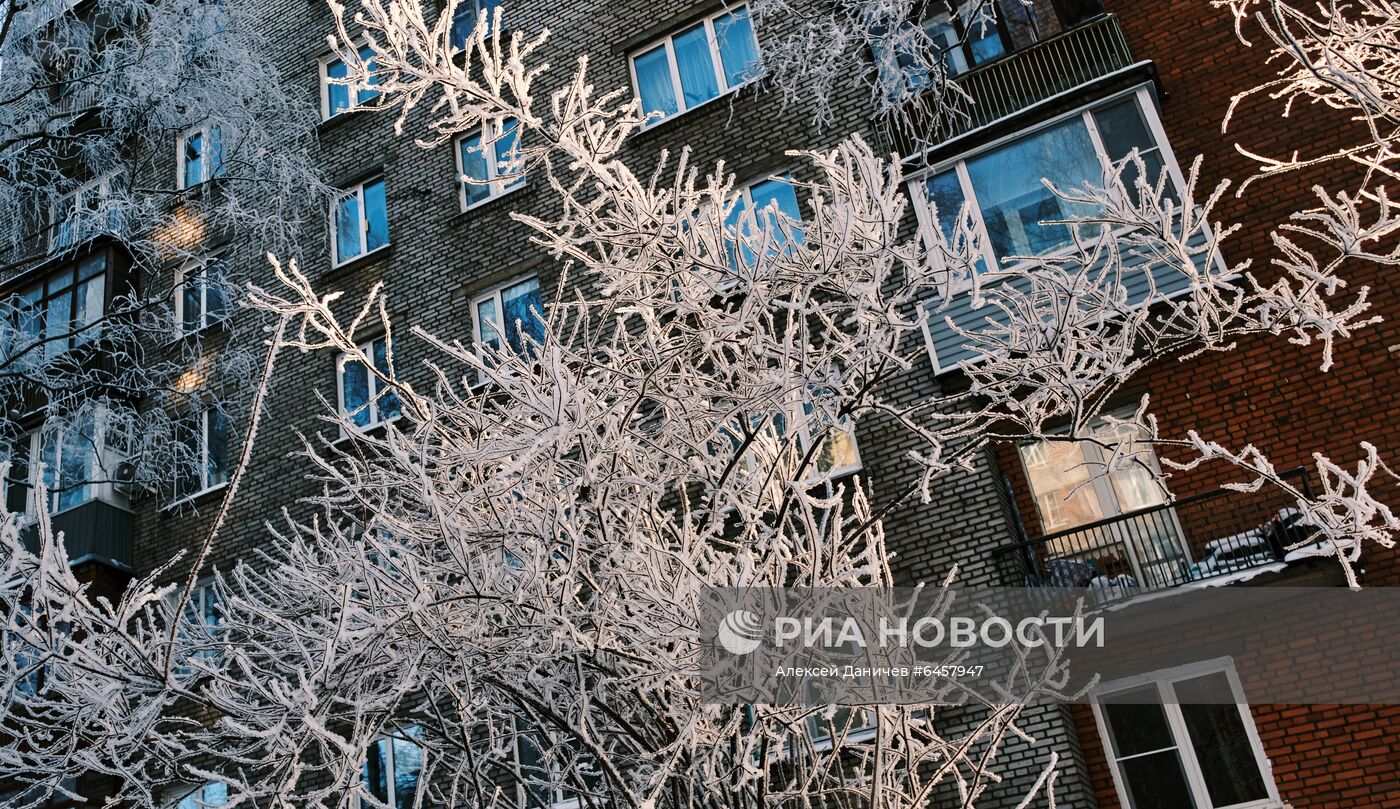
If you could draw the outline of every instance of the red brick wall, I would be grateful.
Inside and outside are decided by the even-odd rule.
[[[1400,725],[1400,706],[1314,705],[1254,705],[1250,708],[1281,798],[1296,809],[1354,809],[1400,807],[1400,749],[1397,745],[1395,728]],[[1095,795],[1101,809],[1121,809],[1092,708],[1076,704],[1073,714]]]
[[[1312,464],[1312,452],[1322,452],[1350,467],[1361,457],[1360,441],[1372,441],[1393,465],[1400,461],[1400,446],[1391,438],[1400,419],[1400,386],[1395,381],[1400,352],[1400,281],[1392,270],[1352,266],[1351,288],[1368,285],[1374,310],[1387,320],[1338,343],[1332,372],[1320,373],[1321,348],[1292,346],[1284,338],[1265,336],[1242,340],[1237,351],[1155,366],[1131,382],[1148,392],[1165,435],[1183,435],[1189,428],[1235,449],[1253,442],[1280,468]],[[1281,106],[1261,96],[1237,109],[1228,134],[1219,128],[1232,94],[1273,75],[1264,61],[1264,36],[1254,31],[1255,49],[1246,49],[1236,41],[1227,15],[1198,0],[1110,1],[1105,4],[1119,15],[1135,57],[1154,60],[1166,95],[1161,108],[1166,134],[1185,171],[1196,154],[1205,154],[1202,189],[1228,177],[1237,182],[1249,176],[1255,166],[1234,148],[1234,143],[1263,154],[1283,155],[1295,149],[1320,151],[1345,142],[1346,123],[1323,111],[1306,107],[1287,120],[1280,118]],[[1250,706],[1282,798],[1298,809],[1400,807],[1400,752],[1397,748],[1400,706]],[[1217,211],[1219,218],[1245,226],[1226,243],[1226,259],[1233,263],[1249,259],[1255,273],[1268,277],[1273,249],[1268,235],[1292,213],[1312,204],[1311,186],[1322,181],[1335,189],[1352,188],[1358,173],[1341,164],[1332,164],[1316,170],[1256,182],[1239,196],[1229,195]],[[1120,807],[1091,708],[1076,705],[1073,714],[1100,806]],[[1235,470],[1219,465],[1176,474],[1168,484],[1178,496],[1205,491],[1240,477]],[[1400,552],[1371,548],[1363,561],[1367,586],[1400,586]],[[1038,534],[1038,522],[1015,451],[1004,447],[997,450],[998,464],[1011,477],[1029,533]],[[1381,493],[1392,506],[1400,503],[1392,486]]]
[[[1395,384],[1400,345],[1400,274],[1370,264],[1349,267],[1350,290],[1369,285],[1373,311],[1386,320],[1337,343],[1333,370],[1321,373],[1322,346],[1299,347],[1278,336],[1264,335],[1241,340],[1236,351],[1156,364],[1130,381],[1131,388],[1147,391],[1165,436],[1182,436],[1191,429],[1234,450],[1253,443],[1280,469],[1313,464],[1312,454],[1319,451],[1350,467],[1361,457],[1360,442],[1371,441],[1392,464],[1400,462],[1392,431],[1400,421],[1400,384]],[[1238,183],[1252,174],[1257,165],[1236,150],[1235,144],[1262,154],[1283,155],[1297,148],[1313,154],[1348,142],[1355,129],[1337,114],[1309,107],[1284,120],[1280,103],[1259,95],[1236,109],[1228,133],[1221,134],[1221,123],[1234,93],[1270,78],[1273,70],[1265,63],[1264,34],[1250,30],[1257,47],[1247,49],[1235,39],[1229,15],[1197,0],[1144,3],[1111,0],[1105,5],[1118,14],[1135,57],[1156,63],[1164,95],[1161,112],[1166,133],[1184,172],[1195,155],[1204,155],[1200,197],[1223,178]],[[1314,204],[1311,186],[1325,181],[1332,189],[1354,189],[1360,173],[1338,162],[1317,169],[1257,181],[1241,194],[1228,193],[1215,216],[1244,226],[1224,244],[1225,258],[1233,264],[1251,261],[1250,271],[1263,278],[1271,277],[1272,232],[1295,212]],[[1206,491],[1242,477],[1237,469],[1221,464],[1173,475],[1168,485],[1178,497]],[[1004,446],[997,451],[999,465],[1014,483],[1019,509],[1031,535],[1039,533],[1038,521],[1015,450]],[[1400,554],[1372,548],[1363,562],[1366,584],[1400,586]],[[1395,486],[1379,489],[1391,504],[1400,507]]]

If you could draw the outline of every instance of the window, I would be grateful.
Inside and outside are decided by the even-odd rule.
[[[228,450],[229,438],[227,417],[218,409],[207,407],[181,415],[175,422],[176,437],[183,450],[184,458],[176,477],[175,492],[177,500],[190,498],[224,485],[228,479]]]
[[[321,63],[322,81],[322,106],[323,118],[328,119],[345,112],[351,111],[369,103],[378,96],[379,92],[376,88],[376,80],[372,75],[375,69],[374,54],[369,44],[359,47],[358,56],[372,74],[364,86],[347,81],[350,74],[348,65],[340,57],[331,57]]]
[[[577,743],[570,739],[536,730],[524,730],[517,724],[515,745],[517,773],[523,783],[522,792],[528,791],[529,795],[520,794],[518,805],[552,807],[556,809],[571,809],[583,803],[576,786],[581,783],[591,797],[600,798],[606,796],[606,781],[592,756],[583,751]]]
[[[52,515],[99,499],[123,504],[124,499],[112,483],[116,467],[127,456],[122,440],[103,413],[83,412],[68,422],[44,427],[13,439],[8,445],[10,468],[5,484],[6,505],[11,513],[35,514],[34,486],[42,481],[47,495],[45,506]],[[38,479],[41,464],[43,479]]]
[[[223,643],[224,607],[212,581],[203,581],[190,591],[178,625],[179,637],[191,649],[188,658],[176,667],[176,674],[184,680],[196,674],[195,661],[204,661],[205,665],[213,666],[223,659],[224,651]],[[177,591],[171,595],[171,611],[182,591]],[[207,787],[222,789],[224,784],[211,784]],[[210,803],[210,806],[223,806],[223,803]]]
[[[395,809],[411,809],[417,801],[424,765],[424,749],[413,740],[421,737],[421,730],[415,726],[408,726],[402,736],[380,738],[371,744],[362,771],[362,779],[365,790],[378,801]],[[369,804],[362,801],[361,806],[368,809]]]
[[[224,806],[228,803],[228,789],[225,784],[217,783],[208,783],[187,794],[175,805],[174,809],[211,809]]]
[[[1279,801],[1266,758],[1232,664],[1226,659],[1155,674],[1146,682],[1105,686],[1092,698],[1100,732],[1106,743],[1119,797],[1126,809],[1178,809],[1182,807],[1213,809],[1274,806]]]
[[[36,363],[57,357],[74,347],[87,343],[100,335],[106,306],[106,255],[98,252],[22,288],[5,303],[3,316],[8,319],[7,339],[0,352],[6,362]]]
[[[946,9],[927,18],[922,25],[932,46],[938,50],[937,56],[945,60],[945,69],[953,75],[1003,56],[1010,50],[1001,25],[1002,12],[998,8],[993,19],[992,10],[983,0],[962,0],[954,13],[951,2]]]
[[[456,152],[458,164],[461,206],[463,210],[524,185],[525,178],[518,163],[518,122],[512,118],[486,125],[479,131],[458,139]]]
[[[980,268],[1014,263],[1014,257],[1037,256],[1071,244],[1070,227],[1049,221],[1093,214],[1089,207],[1060,199],[1042,184],[1042,177],[1063,190],[1102,184],[1105,171],[1137,148],[1150,175],[1144,180],[1155,185],[1169,160],[1146,89],[1076,113],[964,159],[925,179],[922,186],[926,222],[951,239],[965,203],[970,208],[983,245],[990,248],[990,254],[979,257]],[[1136,179],[1129,168],[1123,178],[1132,194]]]
[[[206,123],[192,129],[184,134],[180,140],[177,157],[177,172],[178,188],[184,189],[192,188],[224,174],[222,132],[219,126]]]
[[[1011,50],[1006,23],[1008,13],[1021,12],[1019,0],[998,6],[994,20],[988,12],[992,10],[986,0],[964,0],[958,3],[946,2],[929,3],[933,10],[918,26],[912,21],[885,38],[884,44],[873,46],[875,61],[879,69],[881,84],[892,101],[907,92],[919,92],[931,82],[929,66],[939,65],[948,77],[954,77],[972,68],[1004,56]]]
[[[496,351],[507,351],[526,356],[533,356],[535,345],[543,342],[545,337],[545,324],[543,318],[543,305],[538,278],[527,278],[498,288],[478,298],[474,304],[476,339],[478,344]]]
[[[749,415],[750,432],[756,435],[738,466],[739,477],[755,486],[761,485],[768,465],[777,453],[787,447],[790,434],[795,438],[795,461],[800,461],[812,449],[814,441],[821,439],[799,483],[805,486],[814,486],[857,471],[861,466],[853,425],[847,417],[834,421],[822,414],[811,398],[791,404],[789,411],[765,417]],[[719,436],[730,443],[730,453],[743,446],[745,438],[741,420],[737,417],[719,428]],[[795,435],[788,432],[795,427]]]
[[[487,24],[491,24],[502,0],[460,0],[453,13],[451,33],[451,43],[454,48],[463,49],[471,35],[480,12],[484,11],[488,13]]]
[[[376,178],[366,181],[346,191],[332,206],[332,239],[334,251],[333,264],[337,266],[387,246],[389,242],[387,215],[387,205],[383,178]]]
[[[1044,530],[1052,532],[1163,504],[1167,501],[1167,493],[1161,483],[1154,454],[1150,445],[1139,440],[1141,436],[1135,425],[1099,422],[1091,427],[1093,437],[1107,443],[1132,442],[1131,449],[1148,465],[1134,464],[1102,474],[1108,460],[1103,448],[1093,441],[1045,441],[1021,447],[1021,454],[1027,477]]]
[[[359,346],[359,355],[342,355],[339,361],[338,370],[341,411],[358,427],[362,429],[378,426],[398,417],[401,412],[401,403],[394,391],[386,386],[378,375],[370,372],[369,362],[380,375],[393,378],[387,338],[380,337]]]
[[[740,190],[734,205],[726,218],[728,262],[731,269],[737,271],[746,267],[752,267],[758,258],[753,248],[761,230],[769,234],[774,245],[780,250],[787,246],[789,237],[794,243],[802,243],[805,234],[800,227],[802,220],[794,189],[789,176],[783,175],[754,183]],[[791,229],[789,234],[784,234],[775,214],[781,214],[789,220]],[[740,220],[748,210],[755,213],[742,232],[739,232]]]
[[[187,265],[176,272],[175,313],[178,332],[183,335],[193,334],[224,320],[227,315],[225,288],[227,281],[227,267],[223,256],[215,257]]]
[[[1108,456],[1095,441],[1046,441],[1020,448],[1023,465],[1044,533],[1051,535],[1043,550],[1048,559],[1061,560],[1050,566],[1060,577],[1075,577],[1075,585],[1089,587],[1099,598],[1114,598],[1135,593],[1142,587],[1153,589],[1184,581],[1192,559],[1174,508],[1159,508],[1169,501],[1153,452],[1134,425],[1102,421],[1090,427],[1097,442],[1112,445],[1127,442],[1138,462],[1104,473]],[[1147,510],[1151,513],[1098,525],[1099,521]]]
[[[117,211],[110,209],[104,217],[97,215],[105,203],[112,197],[117,185],[117,174],[108,174],[83,184],[73,192],[60,198],[50,209],[50,249],[58,249],[75,245],[101,230],[120,231],[120,222]]]
[[[633,56],[631,62],[634,82],[644,113],[664,117],[683,112],[732,90],[755,78],[760,68],[759,53],[747,6],[740,6],[706,19]]]
[[[799,445],[804,454],[812,446],[816,437],[826,432],[812,460],[811,468],[803,482],[815,483],[846,475],[859,469],[861,465],[854,428],[849,419],[845,417],[833,422],[817,412],[810,399],[801,405],[804,417],[800,421]]]

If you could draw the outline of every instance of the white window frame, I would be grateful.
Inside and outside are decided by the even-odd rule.
[[[90,496],[75,505],[59,508],[59,491],[51,490],[45,492],[50,501],[44,505],[51,517],[100,501],[123,508],[127,507],[127,499],[118,488],[119,484],[112,480],[117,466],[128,457],[108,441],[108,424],[104,412],[93,413],[93,462],[99,479],[85,482]],[[26,523],[37,520],[35,497],[45,438],[55,442],[54,478],[61,481],[62,461],[66,435],[71,426],[47,431],[42,424],[11,442],[28,441],[28,454],[26,484]],[[6,480],[6,486],[21,482]]]
[[[488,203],[507,194],[525,188],[527,180],[523,170],[508,179],[500,179],[497,149],[506,121],[516,120],[515,139],[517,156],[520,150],[521,126],[516,118],[498,118],[483,124],[479,129],[459,135],[453,140],[459,202],[459,209],[464,212]],[[472,136],[480,136],[482,154],[487,170],[487,183],[483,184],[488,190],[487,197],[468,203],[466,191],[467,182],[462,157],[462,152],[465,141]],[[493,134],[487,131],[488,126],[497,131]]]
[[[119,173],[118,171],[110,171],[80,185],[71,192],[50,203],[49,210],[49,242],[50,250],[72,246],[77,240],[71,240],[65,243],[60,240],[59,235],[60,230],[69,220],[59,218],[63,202],[70,199],[74,200],[73,211],[74,220],[78,219],[81,212],[85,210],[85,202],[90,194],[96,194],[99,199],[110,196],[112,185]]]
[[[1282,806],[1273,774],[1272,765],[1265,752],[1231,657],[1222,657],[1117,680],[1102,684],[1091,693],[1090,700],[1105,756],[1109,763],[1120,805],[1126,807],[1130,805],[1117,757],[1113,750],[1101,697],[1130,689],[1152,685],[1157,687],[1188,785],[1199,809],[1275,809]],[[1219,807],[1211,802],[1186,724],[1172,690],[1174,682],[1215,673],[1224,673],[1229,683],[1268,796],[1259,800]]]
[[[200,186],[221,175],[223,166],[221,161],[217,170],[211,159],[211,148],[214,143],[213,132],[217,128],[220,132],[219,152],[222,159],[222,128],[207,120],[186,130],[178,136],[176,144],[177,167],[176,176],[176,190],[186,190]],[[195,134],[201,135],[204,148],[200,155],[201,165],[201,178],[195,185],[186,185],[186,145],[190,136]]]
[[[1171,145],[1167,138],[1148,84],[1142,85],[1096,99],[1074,109],[958,154],[914,175],[907,183],[914,206],[920,231],[931,245],[936,242],[938,225],[925,191],[926,184],[929,179],[950,169],[955,169],[964,198],[975,224],[975,233],[982,246],[981,260],[985,262],[988,272],[1004,272],[1027,265],[1029,261],[1002,265],[996,256],[986,227],[984,218],[966,167],[968,160],[994,151],[1011,142],[1042,131],[1078,117],[1085,123],[1101,168],[1106,171],[1111,165],[1093,116],[1093,111],[1129,97],[1135,98],[1144,123],[1155,144],[1175,189],[1186,188],[1185,180]],[[956,295],[973,287],[970,278],[955,286],[950,294]],[[1074,248],[1070,245],[1041,255],[1045,257],[1068,255]]]
[[[533,279],[542,294],[543,290],[538,274],[527,274],[515,277],[496,285],[472,299],[471,307],[473,327],[473,340],[475,345],[482,346],[481,319],[479,312],[479,304],[488,301],[494,301],[499,317],[504,317],[504,310],[502,296],[503,291]],[[501,333],[503,343],[501,351],[509,350],[508,345],[505,341],[505,323],[495,325]],[[545,313],[543,311],[536,313],[542,323],[545,322]],[[540,301],[543,307],[543,295]]]
[[[207,406],[199,407],[199,423],[198,442],[199,446],[198,475],[200,487],[194,492],[178,496],[167,505],[167,509],[195,500],[209,493],[226,488],[229,484],[229,477],[231,473],[229,466],[231,459],[225,456],[224,480],[210,486],[208,478],[209,444],[209,421],[212,408]],[[177,420],[189,416],[189,410],[177,416]],[[231,431],[226,439],[231,442],[232,436]],[[227,430],[228,420],[226,415],[225,420]],[[226,451],[230,448],[226,445]]]
[[[345,114],[352,113],[373,103],[373,99],[363,104],[358,101],[359,92],[375,85],[364,86],[353,83],[337,85],[332,82],[328,72],[332,64],[345,61],[338,52],[330,52],[317,60],[320,83],[320,108],[322,121],[327,121]],[[348,106],[334,114],[330,112],[331,106],[330,91],[333,86],[345,86],[348,90]],[[371,44],[367,37],[355,43],[357,52]],[[374,97],[378,99],[378,91]]]
[[[175,316],[174,329],[177,338],[199,333],[228,319],[228,302],[226,296],[224,301],[225,315],[218,319],[210,319],[208,312],[208,287],[207,274],[208,268],[222,262],[227,268],[227,251],[221,250],[185,263],[176,269],[174,277],[174,312]],[[186,330],[184,324],[184,297],[183,292],[185,283],[199,282],[200,324],[192,330]]]
[[[399,413],[387,419],[379,418],[379,399],[388,390],[380,388],[381,382],[374,372],[373,357],[373,345],[379,341],[386,341],[386,356],[391,356],[393,346],[387,343],[388,339],[387,335],[380,335],[357,345],[358,356],[343,352],[337,359],[336,372],[337,405],[339,414],[350,421],[352,416],[344,397],[344,376],[346,364],[352,361],[360,362],[366,366],[367,380],[367,398],[365,407],[370,418],[369,423],[363,426],[354,425],[357,432],[369,431],[397,421],[402,417],[402,401],[400,401]]]
[[[631,51],[628,56],[629,73],[635,97],[640,104],[641,98],[640,87],[635,66],[636,58],[664,45],[677,109],[675,113],[650,120],[643,128],[649,128],[662,122],[677,118],[689,111],[703,107],[752,83],[758,79],[757,75],[731,86],[725,76],[714,26],[716,19],[748,9],[750,27],[753,32],[754,46],[761,65],[763,51],[748,3],[739,3],[707,16],[700,21],[704,26],[718,90],[716,95],[691,107],[686,106],[673,43],[676,34],[691,30],[697,24],[692,22],[680,27],[674,32],[661,37]]]
[[[1125,514],[1113,484],[1112,475],[1105,471],[1109,459],[1105,456],[1103,448],[1092,440],[1084,439],[1071,442],[1056,442],[1078,445],[1091,478],[1087,488],[1091,490],[1104,513],[1098,519],[1108,519]],[[1149,443],[1143,442],[1142,447],[1146,452],[1150,461],[1147,465],[1157,484],[1162,496],[1161,502],[1152,508],[1172,503],[1172,496],[1166,487],[1155,448]],[[1027,455],[1029,449],[1016,452],[1022,465],[1021,471],[1035,506],[1038,519],[1045,526],[1045,514],[1041,511],[1040,500],[1033,486]],[[1108,411],[1088,424],[1090,429],[1111,424],[1108,419],[1115,418],[1125,421],[1131,420],[1135,410],[1130,407]],[[1071,532],[1078,526],[1058,526],[1047,533]],[[1039,446],[1050,442],[1042,441],[1030,446]],[[1062,433],[1067,432],[1067,428],[1056,432]]]
[[[330,247],[333,268],[340,267],[386,249],[392,244],[392,235],[381,245],[372,249],[366,249],[368,244],[369,221],[364,190],[366,185],[378,182],[385,185],[385,219],[387,225],[388,217],[387,182],[384,174],[375,174],[361,180],[332,198],[329,211],[330,231]],[[339,241],[338,209],[340,202],[353,195],[357,197],[359,216],[358,226],[362,251],[352,256],[346,257],[340,256],[338,251]]]

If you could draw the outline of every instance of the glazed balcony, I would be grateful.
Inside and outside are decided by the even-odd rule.
[[[1244,580],[1268,567],[1280,570],[1289,560],[1288,547],[1309,538],[1311,531],[1294,505],[1282,492],[1266,488],[1252,493],[1218,489],[1020,541],[993,550],[995,564],[1007,586],[1087,588],[1101,601],[1212,580],[1221,585],[1231,578]],[[1299,467],[1282,473],[1284,479],[1307,495],[1311,494],[1306,469]]]
[[[916,101],[906,112],[908,119],[894,134],[897,146],[904,155],[947,142],[1073,91],[1087,92],[1096,84],[1122,72],[1135,64],[1116,15],[1100,14],[1055,35],[1012,51],[1004,56],[950,77],[961,93],[950,94],[947,114],[934,116]]]

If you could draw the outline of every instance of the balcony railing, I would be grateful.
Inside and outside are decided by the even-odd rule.
[[[1036,104],[1105,77],[1134,63],[1117,17],[1104,13],[1070,29],[952,78],[960,93],[952,92],[947,95],[949,109],[946,114],[936,115],[914,109],[908,111],[909,122],[899,127],[910,131],[895,134],[903,153],[910,154],[916,146],[930,147],[990,124]]]
[[[1286,547],[1307,540],[1312,532],[1286,494],[1268,488],[1252,493],[1220,489],[1000,547],[993,552],[1005,583],[1012,586],[1089,588],[1101,601],[1239,573],[1286,560]],[[1281,473],[1292,485],[1311,496],[1306,469],[1300,467]]]

